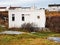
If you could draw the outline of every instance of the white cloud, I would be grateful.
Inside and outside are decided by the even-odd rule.
[[[47,7],[49,5],[47,4],[56,3],[60,3],[60,0],[0,0],[0,6],[6,6],[10,5],[19,6],[31,6],[35,4],[36,6],[41,7]]]

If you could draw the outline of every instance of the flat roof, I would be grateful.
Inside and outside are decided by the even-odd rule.
[[[6,7],[0,7],[0,9],[6,9]]]
[[[21,8],[22,7],[10,7],[9,9]]]
[[[50,7],[55,6],[60,6],[60,4],[49,4],[48,6]]]

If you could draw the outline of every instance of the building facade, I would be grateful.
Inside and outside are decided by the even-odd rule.
[[[32,23],[36,25],[36,27],[39,27],[42,28],[40,27],[44,28],[45,26],[46,19],[45,14],[45,10],[43,9],[39,10],[41,9],[37,9],[34,7],[10,7],[8,16],[9,18],[9,28],[20,28],[22,24],[23,25],[25,23]]]
[[[60,4],[49,4],[48,6],[48,10],[51,11],[60,11]]]

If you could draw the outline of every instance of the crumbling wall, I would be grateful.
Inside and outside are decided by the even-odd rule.
[[[59,32],[60,32],[60,16],[49,16],[47,17],[46,18],[46,27],[50,29],[52,30],[50,31]]]

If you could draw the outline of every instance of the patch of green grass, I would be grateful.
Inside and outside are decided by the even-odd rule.
[[[40,38],[46,38],[51,36],[54,37],[60,37],[60,34],[59,33],[49,32],[37,32],[35,33],[31,33],[34,35]]]

